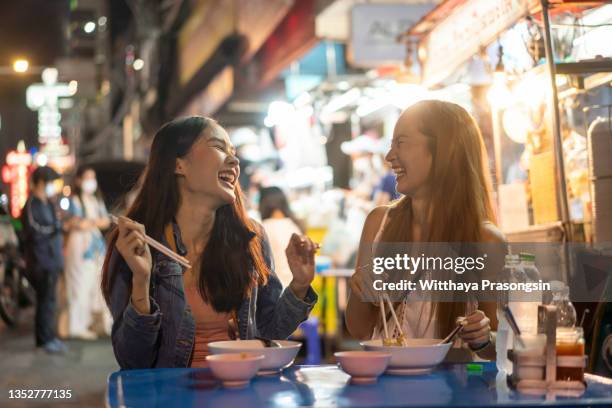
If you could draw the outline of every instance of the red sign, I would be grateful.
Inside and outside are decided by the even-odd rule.
[[[22,148],[17,150],[11,151],[6,155],[6,164],[2,170],[2,180],[10,186],[10,202],[11,216],[16,219],[21,215],[21,211],[28,197],[28,185],[29,167],[32,162],[32,155]]]

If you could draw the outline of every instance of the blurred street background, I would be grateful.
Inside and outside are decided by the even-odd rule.
[[[286,286],[291,277],[281,248],[292,231],[302,231],[321,244],[314,286],[321,298],[310,318],[295,336],[307,342],[300,359],[313,364],[329,360],[334,350],[359,347],[345,329],[343,318],[347,297],[347,279],[353,273],[356,251],[365,217],[373,208],[398,199],[393,172],[384,160],[400,111],[423,99],[441,99],[461,104],[475,117],[482,131],[489,158],[500,228],[510,241],[557,242],[566,239],[585,243],[612,242],[612,173],[608,151],[612,129],[612,3],[604,1],[577,2],[553,1],[550,10],[533,0],[61,0],[3,0],[0,6],[0,317],[0,406],[30,406],[8,399],[7,389],[38,388],[73,389],[75,406],[102,406],[106,376],[117,369],[110,343],[108,315],[96,295],[78,300],[70,293],[70,277],[85,268],[78,261],[86,252],[74,231],[85,232],[102,253],[109,212],[121,214],[130,203],[156,130],[164,123],[181,115],[210,115],[227,129],[241,163],[240,181],[251,216],[263,222],[268,234],[276,236],[277,273]],[[57,279],[57,343],[36,346],[33,335],[36,294],[25,263],[22,236],[24,206],[32,195],[33,170],[47,165],[60,177],[50,181],[58,217],[75,228],[64,233],[66,266]],[[596,318],[604,309],[592,304],[586,331],[588,350],[600,351],[611,328]],[[588,369],[606,374],[600,354],[594,353]],[[92,266],[87,286],[94,289],[99,283],[99,266]],[[80,319],[73,316],[83,303],[91,302],[93,313]]]

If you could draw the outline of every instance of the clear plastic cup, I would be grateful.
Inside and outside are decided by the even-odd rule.
[[[536,357],[545,355],[546,339],[546,334],[536,334],[526,333],[528,334],[523,334],[517,338],[514,339],[514,352],[519,355],[524,356]]]
[[[527,380],[543,380],[545,371],[545,357],[546,335],[542,334],[534,334],[528,333],[514,338],[513,345],[514,362],[513,369],[514,376],[518,381]]]

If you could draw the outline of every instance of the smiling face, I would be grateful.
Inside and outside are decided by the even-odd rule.
[[[220,126],[212,123],[202,134],[184,157],[177,159],[175,173],[179,178],[179,182],[186,193],[204,196],[210,199],[215,207],[233,203],[236,199],[236,193],[235,189],[239,174],[239,161],[235,155],[235,150],[231,143],[227,132]]]
[[[391,148],[385,158],[389,162],[396,177],[396,187],[397,191],[405,195],[413,197],[420,195],[427,192],[429,183],[429,178],[433,160],[430,148],[431,138],[423,134],[419,129],[420,121],[418,110],[411,108],[403,112],[398,121],[395,127]]]

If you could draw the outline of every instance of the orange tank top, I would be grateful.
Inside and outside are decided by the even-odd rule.
[[[229,323],[233,317],[233,313],[220,313],[214,310],[212,306],[203,300],[198,291],[192,279],[188,278],[190,271],[183,273],[183,283],[186,302],[190,307],[195,323],[195,331],[194,342],[191,361],[191,367],[199,368],[208,366],[207,362],[205,358],[209,354],[208,343],[218,341],[230,340],[233,325]],[[166,239],[173,251],[177,252],[176,246],[172,229],[172,225],[167,225],[165,232]]]
[[[185,292],[186,300],[190,306],[195,323],[195,334],[193,350],[192,354],[191,367],[207,367],[207,363],[205,357],[209,354],[208,343],[217,341],[230,340],[230,325],[231,313],[217,313],[209,303],[203,301],[195,286],[185,287]]]

